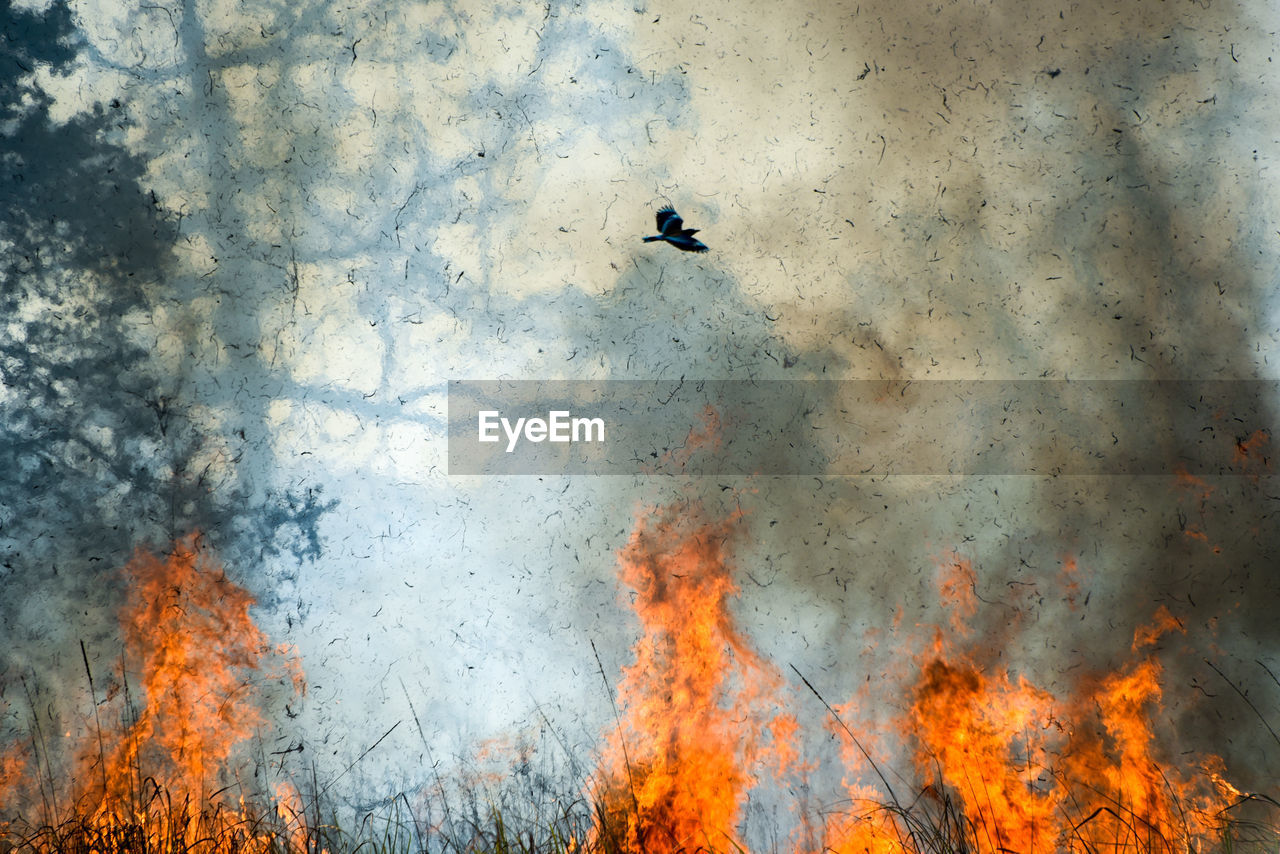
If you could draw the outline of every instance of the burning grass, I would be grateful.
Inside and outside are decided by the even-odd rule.
[[[921,789],[948,837],[963,831],[970,851],[1072,851],[1177,852],[1201,850],[1220,834],[1220,817],[1237,794],[1220,778],[1221,762],[1215,757],[1184,759],[1181,767],[1162,761],[1155,747],[1154,722],[1161,706],[1160,664],[1145,651],[1179,624],[1163,609],[1150,624],[1138,627],[1131,647],[1135,658],[1117,672],[1076,676],[1068,689],[1052,692],[983,659],[986,643],[966,646],[939,632],[928,652],[920,657],[909,714],[901,729],[912,734],[916,778],[936,782]],[[837,851],[892,851],[903,833],[894,823],[839,822],[828,830]],[[970,601],[952,602],[956,613],[972,611]],[[972,576],[966,565],[957,563],[952,574]],[[964,590],[949,581],[942,590]]]
[[[8,844],[29,851],[262,852],[276,850],[278,833],[249,802],[264,794],[251,782],[254,769],[242,748],[264,725],[261,696],[265,682],[283,681],[302,691],[301,671],[286,649],[273,649],[249,615],[252,597],[228,578],[192,534],[163,556],[140,551],[120,572],[126,594],[118,611],[123,649],[119,669],[108,680],[101,701],[85,646],[80,645],[93,709],[92,726],[72,741],[71,756],[61,756],[45,739],[36,705],[28,687],[32,726],[30,758],[15,745],[5,754],[0,821],[19,809],[21,818],[8,824]]]
[[[950,624],[891,638],[903,664],[897,682],[910,688],[907,708],[883,730],[849,727],[834,708],[827,706],[844,736],[849,808],[830,815],[818,829],[805,816],[783,850],[886,854],[929,852],[1110,852],[1142,854],[1238,850],[1249,836],[1231,811],[1242,805],[1275,802],[1241,793],[1226,780],[1218,757],[1178,756],[1176,762],[1159,749],[1156,731],[1162,710],[1161,665],[1152,648],[1183,626],[1163,607],[1135,631],[1127,664],[1106,673],[1080,668],[1054,688],[1036,684],[1035,673],[1014,673],[1001,662],[1006,636],[969,637],[978,606],[975,572],[959,558],[942,562],[937,590]],[[745,851],[738,829],[744,804],[763,778],[800,785],[815,765],[800,763],[795,715],[782,711],[795,702],[775,667],[761,658],[734,625],[729,604],[736,594],[729,551],[736,520],[712,524],[698,509],[682,506],[643,516],[620,556],[621,579],[632,591],[642,633],[618,691],[622,714],[606,755],[599,795],[603,819],[596,837],[631,852]],[[856,722],[860,710],[887,698],[866,696],[843,706],[843,714]],[[905,775],[874,755],[900,755],[904,748],[913,766]],[[1277,825],[1272,816],[1258,838],[1274,846]],[[877,751],[887,741],[898,747]]]
[[[732,616],[736,596],[732,552],[741,521],[709,519],[699,507],[683,506],[642,515],[619,559],[621,581],[633,594],[641,634],[617,685],[616,725],[605,733],[597,769],[567,797],[547,798],[547,780],[525,802],[493,792],[470,792],[449,804],[443,783],[357,815],[321,801],[330,787],[310,781],[308,798],[280,779],[282,769],[248,749],[264,730],[263,689],[302,691],[301,671],[285,650],[275,649],[248,616],[252,601],[190,537],[162,557],[141,553],[123,570],[128,594],[119,612],[124,649],[121,668],[100,687],[82,649],[94,714],[68,763],[51,755],[26,681],[32,723],[30,742],[0,751],[0,853],[297,854],[368,852],[662,854],[783,851],[810,854],[1000,854],[1007,852],[1166,854],[1279,850],[1280,803],[1237,791],[1214,756],[1167,756],[1156,733],[1164,696],[1158,644],[1184,629],[1164,608],[1136,629],[1125,661],[1106,673],[1080,668],[1060,684],[1039,684],[1032,673],[1016,673],[998,660],[1003,638],[970,635],[977,608],[974,570],[962,559],[943,560],[938,582],[950,624],[880,638],[898,649],[905,693],[898,718],[872,726],[858,722],[863,711],[886,699],[868,695],[833,707],[797,668],[792,671],[825,706],[828,729],[820,743],[844,745],[837,763],[847,780],[840,805],[814,809],[796,797],[827,757],[806,761],[802,705],[814,703],[753,647]],[[791,798],[790,828],[765,846],[748,843],[743,813],[762,790]]]
[[[621,556],[622,581],[636,591],[635,608],[642,624],[642,636],[635,648],[635,662],[625,670],[619,688],[620,702],[627,712],[609,743],[599,798],[605,825],[625,827],[619,841],[625,850],[662,854],[699,849],[740,849],[734,830],[749,791],[766,765],[784,774],[796,760],[790,737],[797,725],[794,716],[772,707],[783,680],[758,656],[733,622],[727,603],[737,591],[726,556],[736,519],[714,524],[700,514],[670,511],[641,522]]]
[[[255,815],[247,808],[234,809],[218,803],[197,804],[187,800],[175,803],[166,788],[154,783],[150,792],[144,795],[139,803],[110,805],[87,814],[64,818],[57,823],[32,827],[17,821],[11,828],[0,849],[27,852],[102,852],[106,854],[129,852],[154,852],[158,854],[176,854],[180,852],[255,852],[260,853],[312,850],[299,840],[295,829],[269,815]]]
[[[30,826],[14,823],[0,839],[0,852],[135,854],[322,854],[428,854],[638,854],[658,849],[634,847],[628,838],[635,828],[632,819],[611,812],[605,804],[571,799],[556,813],[537,820],[495,807],[440,825],[438,813],[404,796],[380,812],[351,818],[347,825],[294,812],[280,801],[256,812],[246,804],[234,811],[225,807],[171,802],[157,785],[153,799],[141,813],[132,809],[121,815],[102,813],[65,819],[57,825]],[[1077,825],[1077,834],[1063,846],[1044,842],[1025,849],[992,844],[989,827],[965,808],[965,799],[939,779],[912,793],[910,800],[848,801],[830,820],[864,836],[855,848],[845,839],[811,847],[790,843],[754,850],[780,852],[892,852],[896,854],[974,854],[985,851],[1066,852],[1156,854],[1166,852],[1274,852],[1279,839],[1274,817],[1280,805],[1265,799],[1240,800],[1219,814],[1214,834],[1184,848],[1140,825],[1124,803],[1084,817]],[[710,839],[675,849],[690,854],[742,854],[747,848],[727,837],[719,844]],[[1251,805],[1266,805],[1271,820],[1245,817],[1244,810]]]

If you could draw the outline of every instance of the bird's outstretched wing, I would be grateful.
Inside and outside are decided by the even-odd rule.
[[[664,235],[675,235],[680,234],[683,229],[683,223],[682,219],[675,211],[672,207],[668,205],[660,209],[656,214],[656,222],[659,232]]]
[[[686,234],[682,234],[666,238],[669,243],[684,251],[699,252],[708,252],[708,247],[700,241],[693,237]]]

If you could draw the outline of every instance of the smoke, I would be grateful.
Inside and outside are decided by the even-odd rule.
[[[1171,748],[1219,752],[1242,788],[1272,785],[1280,754],[1260,721],[1280,704],[1268,467],[1196,482],[1124,477],[655,478],[449,477],[445,463],[448,379],[1270,379],[1274,354],[1273,72],[1263,4],[955,4],[925,11],[900,3],[670,4],[254,3],[5,6],[0,364],[0,624],[11,641],[0,662],[4,737],[86,706],[80,640],[97,671],[116,661],[120,568],[139,545],[159,549],[199,528],[232,578],[253,593],[264,632],[297,648],[310,688],[300,709],[268,709],[287,770],[335,780],[361,806],[434,782],[442,769],[476,774],[475,745],[488,736],[550,744],[547,761],[587,767],[613,714],[591,647],[611,674],[628,664],[637,624],[614,573],[639,508],[696,494],[712,517],[740,511],[738,622],[766,660],[794,665],[841,702],[872,681],[865,721],[887,718],[903,687],[890,678],[894,647],[869,642],[895,623],[940,623],[935,567],[957,553],[975,567],[976,627],[1001,637],[1001,655],[1051,688],[1075,668],[1116,666],[1137,628],[1163,604],[1188,630],[1163,646]],[[638,241],[662,203],[673,202],[712,250],[697,258]],[[835,459],[863,414],[810,422],[815,445]],[[13,700],[22,677],[39,686],[38,713]],[[1212,441],[1246,441],[1226,422]],[[1163,408],[1196,406],[1172,392]],[[816,727],[824,709],[796,710]]]

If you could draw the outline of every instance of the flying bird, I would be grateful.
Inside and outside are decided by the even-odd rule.
[[[669,204],[656,212],[656,225],[661,234],[643,237],[643,242],[665,241],[684,251],[703,252],[708,251],[708,247],[692,236],[700,230],[683,228],[683,220]]]

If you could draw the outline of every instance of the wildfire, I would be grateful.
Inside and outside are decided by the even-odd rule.
[[[623,830],[605,846],[651,854],[699,850],[727,850],[737,846],[736,829],[747,794],[761,771],[787,770],[796,760],[791,740],[797,725],[792,715],[775,713],[773,699],[782,682],[780,675],[755,653],[735,625],[727,605],[737,593],[727,553],[738,519],[711,524],[698,507],[671,508],[640,521],[620,556],[622,581],[635,592],[635,608],[643,629],[633,664],[626,668],[618,692],[624,718],[611,739],[604,773],[603,802],[608,826]]]
[[[1155,735],[1162,699],[1158,643],[1185,628],[1163,607],[1135,631],[1127,661],[1113,671],[1093,674],[1074,666],[1047,683],[1037,672],[1016,672],[1003,663],[1004,638],[974,636],[978,580],[971,563],[956,557],[943,562],[937,585],[949,622],[906,631],[899,620],[877,639],[919,652],[909,661],[908,694],[902,713],[882,727],[858,727],[858,715],[878,699],[864,685],[858,697],[835,713],[849,744],[845,759],[852,808],[829,817],[811,850],[841,854],[1064,852],[1138,854],[1211,850],[1221,841],[1221,816],[1240,796],[1223,777],[1217,757],[1170,762]],[[660,854],[688,851],[746,851],[736,830],[747,795],[763,778],[811,772],[797,761],[800,733],[795,717],[776,711],[786,688],[777,669],[761,658],[735,624],[729,608],[738,593],[728,552],[740,526],[738,517],[714,523],[695,505],[664,508],[640,519],[619,559],[621,580],[633,593],[642,632],[618,690],[623,719],[610,739],[602,774],[601,814],[592,850]],[[1078,608],[1080,570],[1068,559],[1060,576],[1067,608]],[[913,773],[888,772],[899,783],[892,790],[882,764],[895,762],[893,752],[866,750],[898,744]]]
[[[1078,676],[1066,691],[1055,693],[994,664],[1000,649],[963,643],[939,630],[930,651],[920,658],[909,714],[897,725],[914,741],[913,762],[922,799],[875,816],[845,816],[832,822],[830,849],[839,852],[892,852],[934,850],[921,840],[931,833],[954,834],[958,849],[978,852],[1099,851],[1139,854],[1201,850],[1219,837],[1218,815],[1230,804],[1215,781],[1222,762],[1210,756],[1183,769],[1159,759],[1152,723],[1160,709],[1160,665],[1146,650],[1181,625],[1162,607],[1149,624],[1136,628],[1132,649],[1135,659],[1112,674]],[[956,581],[974,576],[967,563],[955,560],[939,585],[954,613],[972,613],[972,588]],[[867,788],[859,785],[850,793],[865,799]]]
[[[51,822],[24,845],[33,852],[76,850],[219,851],[232,846],[244,852],[266,851],[271,841],[249,827],[254,819],[243,810],[244,796],[260,794],[241,779],[241,745],[264,725],[259,681],[284,675],[300,691],[302,673],[285,649],[274,649],[249,615],[253,597],[230,580],[201,547],[198,534],[183,539],[163,558],[140,550],[121,572],[127,594],[119,612],[123,651],[122,670],[93,719],[101,722],[79,740],[73,782],[58,798],[75,805],[75,817]],[[21,764],[6,762],[0,773],[15,800],[32,802]],[[280,675],[263,670],[263,665],[274,660],[282,665]]]
[[[120,734],[112,751],[103,758],[106,790],[100,800],[108,803],[137,797],[143,772],[166,781],[169,788],[202,803],[222,786],[217,773],[227,766],[233,749],[263,723],[260,709],[241,697],[269,644],[247,613],[253,599],[198,555],[195,538],[187,538],[165,559],[146,553],[138,554],[124,569],[130,595],[120,613],[127,665],[140,673],[145,703],[133,724]],[[99,775],[89,768],[89,780]]]
[[[829,734],[845,742],[842,766],[850,806],[818,821],[800,814],[802,839],[786,849],[815,854],[997,854],[1047,852],[1170,854],[1217,849],[1224,811],[1249,797],[1232,787],[1217,757],[1171,759],[1156,731],[1163,714],[1159,646],[1181,641],[1186,627],[1165,607],[1135,631],[1118,667],[1091,673],[1084,662],[1050,674],[1008,665],[1003,654],[1018,617],[985,634],[973,627],[982,623],[978,572],[955,555],[941,564],[937,585],[946,620],[940,625],[908,626],[900,605],[891,626],[867,632],[867,641],[901,650],[903,696],[888,695],[890,680],[862,682],[852,700],[831,710]],[[244,744],[265,725],[261,689],[274,680],[302,689],[300,669],[252,622],[250,594],[230,581],[193,535],[162,556],[141,552],[122,570],[127,592],[120,611],[122,666],[101,696],[92,685],[95,724],[77,742],[70,785],[57,787],[48,757],[0,749],[0,806],[25,800],[74,809],[23,837],[0,824],[0,851],[14,838],[22,851],[152,852],[156,854],[324,850],[299,793],[286,782],[275,785],[276,813],[253,805],[273,798],[270,784],[250,778]],[[609,734],[595,788],[596,822],[590,838],[566,831],[552,850],[616,854],[747,851],[743,822],[747,800],[766,786],[804,790],[819,765],[800,762],[803,729],[794,714],[780,710],[799,701],[777,668],[756,651],[731,614],[738,593],[732,551],[744,528],[739,513],[717,522],[693,502],[642,514],[619,558],[620,580],[631,593],[641,632],[618,686],[619,726]],[[1080,569],[1068,559],[1060,576],[1067,608],[1080,608]]]

